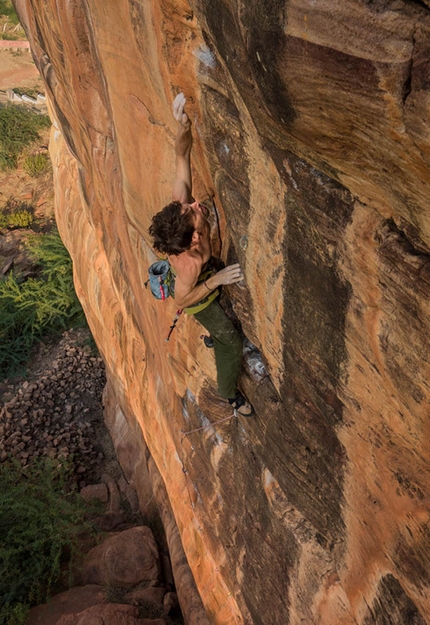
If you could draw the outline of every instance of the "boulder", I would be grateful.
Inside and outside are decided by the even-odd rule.
[[[76,586],[69,590],[53,596],[49,602],[33,608],[30,611],[27,625],[55,625],[62,615],[74,612],[81,612],[95,605],[104,603],[106,600],[106,594],[104,589],[97,585]]]
[[[64,615],[57,621],[56,625],[166,625],[165,619],[142,619],[138,618],[138,610],[134,607],[121,604],[105,604],[91,607],[81,612]]]
[[[133,605],[142,604],[147,604],[159,606],[161,608],[164,604],[163,599],[166,593],[165,589],[161,587],[149,587],[145,588],[139,588],[131,591],[125,596],[125,600],[129,603]]]
[[[105,483],[89,485],[81,489],[80,494],[85,501],[90,502],[99,501],[105,504],[108,500],[108,489]]]
[[[82,578],[84,583],[105,584],[122,587],[132,587],[145,582],[149,584],[158,582],[160,575],[160,568],[158,550],[151,530],[143,525],[123,531],[110,537],[90,551],[84,562],[82,570]]]
[[[166,593],[163,599],[163,606],[166,614],[171,614],[169,613],[177,611],[180,609],[177,594],[173,592],[169,592],[167,593]]]

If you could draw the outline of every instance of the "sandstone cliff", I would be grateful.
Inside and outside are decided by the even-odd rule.
[[[143,475],[148,471],[166,494],[207,618],[196,604],[187,617],[190,623],[237,624],[397,625],[430,623],[429,428],[430,152],[429,116],[430,108],[430,4],[428,0],[263,0],[205,2],[200,0],[15,0],[45,83],[55,124],[51,142],[59,228],[74,260],[76,287],[107,368],[109,421],[120,453],[145,500]],[[247,284],[228,289],[229,300],[246,336],[262,354],[249,348],[242,382],[258,413],[254,420],[234,419],[186,436],[182,433],[228,416],[229,410],[216,397],[214,358],[199,338],[202,330],[192,318],[182,319],[169,344],[163,342],[175,311],[174,302],[158,303],[143,288],[148,266],[154,259],[147,232],[152,215],[169,201],[173,179],[175,125],[170,104],[179,89],[186,93],[194,126],[193,160],[196,197],[211,198],[219,214],[223,260],[241,262]],[[178,572],[187,564],[178,556]]]

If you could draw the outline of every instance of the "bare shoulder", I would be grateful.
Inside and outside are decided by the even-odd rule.
[[[175,272],[179,280],[184,283],[191,284],[196,282],[201,272],[203,264],[202,257],[198,254],[192,254],[185,252],[176,256],[170,256],[169,261]]]

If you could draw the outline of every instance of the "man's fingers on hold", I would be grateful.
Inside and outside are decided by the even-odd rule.
[[[183,93],[181,91],[175,98],[173,104],[173,110],[175,119],[179,122],[182,120],[182,117],[184,113],[184,108],[186,103],[186,99]]]

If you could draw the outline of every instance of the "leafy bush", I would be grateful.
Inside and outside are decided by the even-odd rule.
[[[11,625],[23,625],[27,620],[28,615],[29,611],[29,606],[25,604],[19,603],[14,604],[6,604],[0,607],[0,624]]]
[[[0,104],[0,169],[4,170],[16,168],[18,162],[18,158],[24,148],[30,145],[39,138],[39,131],[43,128],[50,127],[50,122],[49,117],[45,115],[41,115],[24,107],[11,104],[4,105]]]
[[[27,174],[33,177],[38,177],[45,173],[50,167],[50,163],[49,156],[45,153],[38,153],[40,154],[30,155],[24,160],[23,167]]]
[[[10,197],[0,210],[0,229],[11,228],[9,229],[18,228],[27,228],[34,222],[33,208],[28,204],[13,197]]]
[[[17,24],[19,23],[19,20],[17,14],[11,1],[12,0],[0,0],[0,15],[8,17],[12,23]]]
[[[0,38],[0,39],[5,40],[11,41],[15,41],[20,39],[20,37],[18,34],[14,33],[2,32]]]
[[[4,214],[0,212],[0,229],[7,228],[13,229],[14,228],[27,228],[32,224],[34,220],[34,216],[30,211],[26,209],[22,209],[9,214]]]
[[[0,625],[20,624],[25,620],[27,606],[46,601],[54,584],[60,579],[62,563],[66,556],[69,561],[69,576],[75,558],[78,553],[78,535],[91,529],[85,518],[86,509],[83,501],[77,492],[69,488],[70,470],[65,466],[47,459],[24,469],[17,464],[0,464]]]
[[[40,277],[20,281],[12,274],[0,281],[0,308],[2,312],[0,316],[0,374],[1,378],[10,377],[21,372],[29,358],[33,347],[45,335],[55,336],[67,328],[77,324],[81,325],[85,323],[83,311],[74,290],[71,259],[58,234],[35,235],[28,245],[40,268]]]

